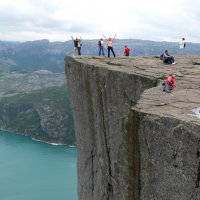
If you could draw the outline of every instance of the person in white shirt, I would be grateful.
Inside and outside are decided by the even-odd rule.
[[[183,55],[184,50],[186,46],[185,38],[182,38],[180,42],[179,43],[181,52]]]

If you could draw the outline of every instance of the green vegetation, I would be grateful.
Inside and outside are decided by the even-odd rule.
[[[65,85],[61,87],[52,87],[39,90],[33,91],[30,93],[23,94],[19,94],[10,98],[11,97],[5,97],[0,101],[1,105],[7,105],[5,104],[12,105],[17,105],[24,104],[28,102],[30,103],[28,104],[36,104],[45,102],[50,101],[55,101],[55,103],[61,103],[66,104],[64,103],[64,99],[67,100],[68,100],[67,96],[66,85]],[[58,97],[63,95],[63,99],[59,98]]]
[[[10,74],[10,72],[0,71],[0,77],[6,76],[6,75]]]
[[[70,102],[67,91],[67,87],[68,86],[64,85],[60,87],[54,87],[46,88],[29,93],[14,95],[16,96],[5,97],[0,100],[0,115],[1,113],[0,122],[6,127],[2,127],[7,130],[11,130],[18,133],[31,136],[40,139],[71,144],[75,144],[75,136],[74,132],[73,117]]]
[[[9,64],[5,63],[4,61],[0,59],[0,77],[2,73],[3,74],[5,72],[6,72],[10,71],[10,67]]]
[[[40,122],[40,118],[38,114],[35,110],[30,110],[32,111],[20,111],[14,115],[13,114],[13,119],[11,120],[13,125],[13,129],[14,127],[18,133],[23,132],[31,134],[32,133],[39,133],[39,134],[43,133],[42,126],[41,128]]]

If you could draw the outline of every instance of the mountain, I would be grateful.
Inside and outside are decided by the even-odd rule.
[[[64,57],[67,55],[72,55],[73,49],[73,42],[72,40],[64,42],[50,42],[45,39],[44,40],[21,42],[10,42],[0,41],[0,125],[0,129],[24,135],[28,135],[35,138],[47,141],[57,142],[71,144],[75,144],[73,121],[68,91],[66,89],[66,79],[64,73]],[[173,55],[180,54],[178,43],[172,42],[157,42],[144,40],[130,39],[115,39],[114,48],[117,56],[123,55],[124,45],[128,45],[131,49],[131,56],[146,55],[159,55],[167,48]],[[84,55],[98,55],[98,39],[95,40],[83,40],[82,53]],[[200,54],[200,44],[190,43],[188,41],[185,51],[186,54]]]
[[[37,70],[44,69],[54,72],[64,72],[64,57],[67,55],[72,55],[73,49],[73,41],[71,40],[64,42],[50,42],[45,39],[43,40],[32,41],[22,42],[10,42],[0,41],[0,73],[13,71],[28,72],[32,72]],[[123,55],[124,45],[128,45],[131,50],[131,56],[139,56],[156,55],[160,55],[166,48],[173,54],[180,54],[178,42],[158,42],[145,40],[131,39],[116,39],[114,45],[114,49],[117,56]],[[82,53],[84,55],[98,55],[98,39],[92,40],[83,40]],[[192,55],[196,54],[200,54],[200,44],[188,42],[185,51],[186,54],[190,54]]]
[[[49,70],[53,72],[62,72],[63,70],[63,65],[64,61],[63,61],[65,54],[66,50],[65,47],[65,43],[56,42],[52,43],[51,43],[47,40],[42,40],[38,41],[19,43],[14,43],[0,42],[0,67],[1,71],[16,71],[27,72],[27,71],[31,72],[36,70],[45,69]]]
[[[41,70],[30,73],[19,73],[13,72],[2,75],[0,79],[0,130],[4,130],[22,135],[30,136],[36,139],[52,142],[68,144],[76,144],[73,123],[73,118],[68,94],[67,90],[65,74],[63,73],[55,73],[45,70]]]

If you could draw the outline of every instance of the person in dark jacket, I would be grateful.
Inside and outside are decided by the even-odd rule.
[[[79,40],[78,38],[78,47],[77,45],[78,51],[78,55],[81,56],[81,51],[82,43],[82,39],[81,36]]]
[[[78,45],[79,39],[78,38],[74,39],[72,35],[71,37],[74,43],[74,49],[73,53],[74,51],[74,56],[77,56],[78,54]]]
[[[167,64],[176,64],[175,61],[174,57],[169,54],[168,50],[164,50],[166,51],[163,53],[163,62]]]

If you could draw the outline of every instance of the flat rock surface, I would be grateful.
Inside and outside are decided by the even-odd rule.
[[[160,60],[158,56],[144,57],[119,57],[115,58],[97,57],[76,57],[76,61],[96,66],[107,68],[110,70],[119,71],[126,73],[135,74],[146,77],[158,79],[158,86],[154,88],[149,89],[144,92],[136,107],[141,111],[146,112],[162,115],[175,117],[181,119],[185,120],[194,121],[198,123],[200,122],[199,114],[200,100],[200,56],[195,56],[184,55],[180,56],[175,56],[176,65],[165,64]],[[162,82],[169,74],[175,72],[177,76],[175,82],[177,86],[171,93],[166,93],[162,91]]]

